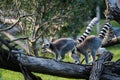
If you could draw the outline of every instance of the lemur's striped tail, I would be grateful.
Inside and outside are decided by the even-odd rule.
[[[79,37],[81,38],[78,38],[78,42],[80,43],[84,41],[86,38],[91,32],[93,28],[98,22],[98,18],[96,17],[94,18],[93,18],[87,27],[85,32],[84,32],[82,36]]]
[[[103,27],[98,36],[100,36],[98,37],[102,40],[105,38],[106,34],[111,27],[112,27],[110,23],[105,23]]]

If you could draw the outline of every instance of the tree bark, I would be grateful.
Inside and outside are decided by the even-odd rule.
[[[119,9],[120,3],[116,2],[120,0],[105,0],[106,4],[106,8],[105,13],[106,19],[114,20],[120,24],[120,7]],[[116,3],[113,3],[114,2]],[[117,4],[117,5],[116,6],[116,4]]]
[[[14,41],[14,43],[17,44],[28,53],[29,53],[29,49],[26,43],[22,41],[18,40]],[[0,32],[9,38],[9,40],[13,41],[13,40],[18,39],[16,37],[12,35],[5,31],[2,31],[4,32]]]
[[[4,49],[1,49],[0,47],[0,52],[1,50],[0,55],[0,68],[6,69],[14,71],[19,72],[23,74],[25,78],[25,80],[43,80],[41,78],[31,73],[31,71],[26,68],[27,67],[21,66],[20,67],[20,63],[17,59],[17,56],[16,58],[14,53],[10,53],[10,52]]]
[[[10,52],[7,50],[0,48],[0,68],[2,68],[14,71],[20,72],[24,74],[24,76],[28,76],[27,75],[31,76],[31,78],[32,78],[33,74],[30,72],[33,72],[47,74],[55,76],[65,77],[68,78],[89,79],[90,72],[92,68],[92,65],[85,65],[79,64],[79,65],[67,62],[58,62],[52,59],[47,59],[38,57],[30,56],[24,54],[20,54],[19,51],[15,53],[14,52]],[[114,78],[120,78],[119,75],[120,77],[120,75],[118,71],[116,70],[120,69],[120,63],[116,63],[115,67],[113,64],[111,68],[111,64],[110,67],[109,72],[111,73],[107,73],[104,71],[107,71],[108,67],[108,66],[106,67],[105,65],[104,70],[102,76],[100,78],[104,79],[108,79],[110,77],[108,76],[114,77],[113,74],[113,72],[118,75],[118,76]],[[111,59],[112,54],[108,52],[107,53],[109,56],[109,58],[106,58],[105,62],[107,59],[108,61],[110,57]],[[100,61],[104,61],[105,57],[101,57]],[[22,69],[21,70],[20,64],[22,65]],[[35,78],[37,78],[39,77],[36,77],[34,74]],[[36,80],[38,79],[32,79],[32,80]],[[41,80],[41,78],[39,79],[37,80]],[[23,70],[25,71],[20,71]]]
[[[104,66],[107,68],[105,68],[101,77],[101,80],[120,80],[120,60],[117,61],[111,65],[107,66]]]
[[[103,43],[102,46],[105,47],[114,46],[112,45],[120,44],[120,36],[118,37],[116,37],[109,41]]]
[[[96,62],[93,63],[93,65],[89,79],[90,80],[100,80],[101,75],[103,71],[104,67],[103,63],[108,60],[111,60],[113,56],[112,53],[108,52],[104,52],[99,58]]]
[[[16,55],[15,57],[16,53],[15,53],[12,52],[12,49],[16,49],[16,51],[17,53],[17,48],[16,48],[12,46],[10,46],[9,42],[10,44],[10,41],[2,40],[4,39],[0,37],[0,68],[6,69],[19,72],[23,74],[25,79],[26,80],[43,80],[41,78],[31,73],[32,72],[20,64],[19,60],[18,62]],[[9,50],[4,49],[3,46],[4,44],[8,49]],[[16,54],[21,54],[19,52]]]
[[[57,76],[69,78],[79,78],[84,79],[88,78],[90,69],[91,69],[92,66],[78,65],[72,63],[62,62],[58,62],[55,60],[50,59],[38,58],[30,56],[24,56],[24,55],[20,57],[21,59],[20,61],[22,65],[26,67],[30,70],[34,72],[47,74]],[[86,73],[87,71],[88,73]]]

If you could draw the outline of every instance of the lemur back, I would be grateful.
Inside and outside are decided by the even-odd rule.
[[[44,41],[43,46],[41,47],[46,48],[48,48],[52,50],[55,54],[57,62],[58,61],[59,61],[63,59],[64,59],[65,55],[68,51],[72,51],[72,54],[77,54],[76,45],[77,43],[78,42],[70,38],[61,38],[59,39],[58,39],[52,42]],[[89,35],[94,25],[98,22],[98,18],[95,17],[90,23],[87,27],[87,28],[85,32],[86,33],[82,33],[84,34],[78,39],[78,41],[80,44],[83,40],[84,39]],[[76,61],[76,59],[74,59],[71,55],[71,57]],[[59,57],[59,54],[61,58],[57,58]]]
[[[50,42],[50,49],[55,52],[56,56],[57,57],[55,57],[57,61],[58,59],[58,61],[64,59],[65,55],[65,53],[66,53],[71,50],[71,51],[75,49],[76,49],[76,43],[73,39],[69,38],[62,38],[58,39],[56,41],[52,42]],[[58,58],[59,54],[61,58],[59,59]]]
[[[78,52],[83,54],[85,56],[85,60],[87,64],[88,62],[88,57],[89,59],[88,52],[89,51],[90,51],[94,62],[96,58],[96,53],[99,48],[101,47],[102,43],[103,40],[107,32],[111,26],[109,23],[105,23],[107,24],[104,24],[104,26],[101,31],[99,35],[97,36],[91,35],[86,38],[82,43],[77,46],[77,50]]]

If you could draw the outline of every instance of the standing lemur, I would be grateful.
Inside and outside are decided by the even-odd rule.
[[[88,51],[92,52],[91,53],[93,61],[95,61],[96,57],[96,53],[99,48],[101,47],[102,43],[103,40],[107,32],[111,27],[111,24],[107,22],[108,23],[105,23],[101,31],[98,36],[91,35],[86,38],[82,43],[77,46],[77,50],[78,52],[83,54],[85,57],[86,64],[88,64],[88,58],[89,60]]]
[[[92,19],[92,20],[87,27],[86,32],[85,30],[85,34],[84,32],[83,35],[77,40],[79,41],[76,41],[70,38],[61,38],[56,40],[52,42],[49,42],[49,41],[45,39],[43,43],[42,48],[46,49],[47,48],[48,48],[54,52],[55,53],[55,57],[57,61],[60,61],[64,59],[65,55],[68,51],[72,51],[73,54],[77,54],[76,46],[77,42],[81,43],[90,33],[93,27],[94,26],[95,26],[98,21],[98,18],[96,17]],[[60,58],[58,58],[59,56],[60,54]],[[73,57],[75,56],[70,56]],[[73,59],[76,61],[74,58]]]

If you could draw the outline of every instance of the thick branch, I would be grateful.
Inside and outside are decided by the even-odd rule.
[[[55,76],[65,77],[68,78],[72,78],[87,79],[89,78],[89,76],[92,66],[88,65],[80,65],[64,62],[58,62],[52,59],[48,59],[36,57],[30,56],[23,54],[20,55],[19,50],[18,52],[16,51],[17,52],[14,51],[10,52],[6,50],[0,48],[0,68],[8,69],[11,70],[21,72],[21,70],[19,64],[22,64],[23,67],[31,72],[34,72],[47,74]],[[112,68],[114,68],[114,71],[116,72],[115,69],[118,69],[113,67],[115,66],[114,65],[109,69],[111,72],[112,75],[113,73],[112,74],[113,70]],[[110,76],[110,74],[103,72],[105,73],[101,76],[108,75]],[[108,52],[107,54],[110,56],[112,55]],[[108,68],[104,67],[104,71],[105,70]],[[109,76],[105,76],[106,79]],[[120,75],[120,74],[116,73],[117,74]],[[107,60],[109,59],[108,57]],[[120,65],[120,64],[116,64],[119,65]],[[103,59],[102,57],[101,59]],[[116,65],[115,67],[117,67]]]
[[[120,80],[120,75],[115,74],[111,74],[110,73],[102,75],[100,80]]]
[[[102,73],[104,67],[103,63],[108,60],[111,60],[113,56],[112,53],[108,52],[104,52],[99,58],[96,62],[93,63],[93,68],[92,66],[91,74],[89,80],[99,80]]]
[[[8,51],[1,48],[0,49],[1,53],[0,51],[0,68],[2,68],[10,70],[19,72],[23,74],[25,78],[25,80],[41,80],[41,78],[37,76],[35,76],[35,75],[30,72],[32,71],[29,71],[26,67],[25,69],[22,65],[21,67],[20,64],[16,59],[18,59],[13,55],[16,55]]]
[[[29,56],[26,56],[22,55],[24,56],[20,57],[21,60],[20,61],[22,64],[23,65],[27,67],[34,72],[43,73],[51,75],[65,77],[70,78],[74,78],[87,79],[89,77],[89,73],[91,72],[89,72],[91,68],[91,66],[77,65],[69,63],[57,62],[54,60],[49,59],[37,58]],[[106,52],[108,53],[105,53],[105,57],[104,54],[100,59],[100,61],[103,61],[110,60],[112,55],[110,52]]]
[[[119,24],[120,22],[120,11],[119,7],[120,5],[117,1],[119,0],[105,0],[106,4],[106,8],[105,13],[106,19],[109,19],[117,21]],[[116,3],[113,3],[114,2]],[[117,5],[116,6],[116,4],[117,4]]]
[[[111,40],[103,43],[102,46],[105,47],[114,46],[112,45],[120,44],[120,36],[115,38],[114,38]]]
[[[113,65],[105,66],[107,68],[105,68],[101,77],[101,80],[120,80],[120,58],[119,60],[112,64]]]
[[[20,46],[22,48],[28,53],[29,53],[29,50],[26,44],[25,43],[18,40],[17,41],[13,41]],[[7,32],[3,31],[5,32],[1,32],[8,37],[11,41],[16,39],[17,38]]]
[[[54,60],[41,58],[38,58],[30,56],[26,56],[22,55],[24,56],[18,58],[22,59],[20,61],[22,64],[23,65],[29,69],[34,72],[47,74],[57,76],[71,78],[84,78],[84,79],[88,77],[89,73],[85,73],[88,71],[90,71],[90,66],[86,66],[86,67],[83,65],[77,65],[70,63],[58,62]]]
[[[102,45],[103,47],[107,47],[115,45],[120,43],[120,28],[116,28],[112,27],[114,28],[110,28],[107,33],[104,40],[103,39]]]

